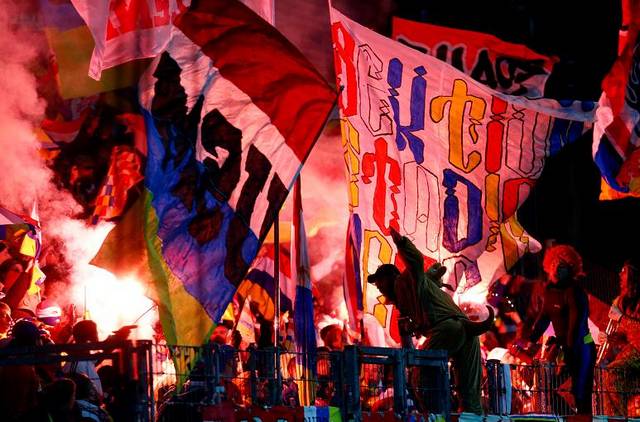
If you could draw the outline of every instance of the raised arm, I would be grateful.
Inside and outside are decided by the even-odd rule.
[[[391,228],[391,235],[393,240],[396,245],[401,258],[408,269],[417,280],[422,280],[424,277],[424,258],[422,254],[408,238],[399,234],[394,228]]]

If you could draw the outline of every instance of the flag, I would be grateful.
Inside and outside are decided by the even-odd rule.
[[[249,296],[243,304],[240,312],[238,316],[238,320],[236,324],[236,329],[240,334],[244,343],[249,344],[256,344],[256,339],[255,335],[256,323],[254,315],[251,311],[250,306],[251,297]]]
[[[400,264],[390,234],[391,227],[408,236],[427,258],[425,263],[439,261],[448,269],[445,281],[455,289],[455,301],[483,302],[489,283],[507,270],[527,251],[536,251],[540,246],[517,222],[516,213],[542,171],[545,159],[582,135],[592,122],[594,104],[590,102],[562,103],[549,99],[530,100],[494,91],[432,56],[423,54],[365,28],[332,9],[331,13],[334,56],[337,78],[342,90],[339,100],[345,161],[349,180],[349,207],[357,245],[351,248],[352,253],[358,253],[359,277],[365,312],[372,314],[397,343],[393,309],[373,285],[364,282],[382,262]]]
[[[0,207],[0,240],[16,245],[20,254],[30,257],[34,259],[34,265],[32,271],[31,281],[27,293],[31,295],[39,293],[39,287],[44,281],[46,276],[39,266],[38,260],[42,247],[42,236],[38,211],[37,202],[34,201],[33,207],[29,216],[20,216],[4,208]]]
[[[52,64],[46,74],[38,78],[38,83],[41,88],[48,103],[55,104],[55,115],[44,118],[41,122],[39,128],[36,128],[36,135],[40,143],[40,153],[46,160],[52,160],[59,153],[62,146],[74,141],[79,133],[82,126],[94,107],[98,99],[97,95],[82,98],[62,99],[57,82],[52,80],[51,74],[55,72],[55,78],[57,78],[57,71]]]
[[[314,315],[310,273],[311,269],[308,252],[306,234],[304,223],[301,194],[301,183],[299,176],[294,187],[292,233],[291,262],[291,274],[297,285],[293,317],[294,321],[297,368],[298,377],[301,381],[299,387],[300,405],[308,406],[315,402],[315,375],[316,349],[316,332],[314,324]]]
[[[141,60],[125,64],[106,71],[99,82],[89,78],[88,74],[90,61],[95,44],[90,31],[70,1],[40,0],[40,13],[48,43],[55,55],[55,63],[60,94],[65,99],[91,96],[100,93],[134,85],[149,63],[149,60]]]
[[[71,0],[76,9],[88,26],[95,42],[88,74],[93,79],[100,80],[103,70],[137,59],[154,57],[164,51],[176,30],[172,22],[189,7],[191,0],[168,0],[160,1],[138,0]],[[273,24],[275,10],[271,0],[245,0],[246,4],[251,7],[264,19]]]
[[[358,214],[350,214],[347,232],[347,236],[345,252],[345,271],[343,279],[343,292],[348,313],[350,329],[359,333],[362,321],[363,301],[361,279],[361,271],[359,259],[361,255],[360,246],[362,242],[361,235],[361,223]]]
[[[619,56],[609,73],[605,77],[602,84],[603,90],[599,102],[593,134],[593,158],[602,175],[600,200],[620,199],[629,196],[640,197],[640,79],[637,72],[640,66],[640,1],[634,0],[627,3],[623,1],[623,23],[628,25],[628,29],[621,32],[619,43]]]
[[[241,302],[249,300],[256,305],[258,310],[267,321],[273,321],[275,314],[275,263],[274,259],[275,247],[273,243],[264,243],[244,279],[238,288],[237,293]],[[280,310],[281,314],[288,312],[292,315],[296,291],[296,284],[291,278],[291,269],[288,245],[280,244],[279,280],[280,286]]]
[[[99,220],[109,220],[121,215],[125,208],[128,198],[128,191],[143,179],[142,170],[142,162],[141,158],[134,148],[126,145],[119,145],[113,147],[111,154],[110,164],[105,181],[98,194],[95,201],[95,206],[92,220],[93,224],[97,224]]]
[[[23,218],[12,212],[0,206],[0,226],[12,225],[17,224],[26,224]]]
[[[275,25],[275,0],[243,0],[241,1],[255,12],[263,19],[272,25]]]
[[[154,57],[163,51],[169,41],[174,30],[172,21],[189,6],[190,0],[167,0],[163,1],[131,0],[72,0],[73,5],[88,27],[95,42],[88,73],[91,78],[99,81],[103,70],[110,68],[135,59]]]
[[[37,200],[34,200],[31,211],[28,217],[23,217],[30,227],[30,231],[26,233],[21,246],[20,253],[26,256],[33,257],[36,261],[36,265],[41,252],[42,246],[42,235]]]
[[[41,250],[42,237],[40,227],[39,218],[37,214],[37,205],[34,203],[30,217],[21,216],[10,211],[0,206],[0,239],[14,245],[19,253],[37,260],[40,254]]]
[[[524,45],[506,42],[492,35],[477,32],[422,23],[394,17],[392,21],[392,38],[408,46],[446,62],[476,80],[483,83],[491,88],[507,94],[524,96],[528,98],[538,98],[543,96],[545,84],[551,73],[554,65],[559,60],[555,57],[548,57],[535,52]]]
[[[342,421],[341,413],[339,408],[335,407],[323,406],[305,406],[303,407],[304,416],[300,420],[310,421],[327,422],[338,422]]]
[[[140,102],[143,107],[147,131],[148,149],[144,192],[137,203],[107,237],[94,262],[118,274],[135,274],[149,286],[153,297],[158,300],[163,328],[168,343],[198,345],[206,339],[214,322],[218,321],[245,275],[286,196],[329,112],[336,96],[323,79],[285,38],[248,8],[237,1],[201,1],[174,21],[178,30],[165,50],[155,61],[140,83]]]
[[[90,110],[87,108],[82,112],[80,116],[72,120],[52,119],[45,118],[41,123],[40,128],[50,139],[56,147],[63,143],[70,143],[75,139],[81,128]]]

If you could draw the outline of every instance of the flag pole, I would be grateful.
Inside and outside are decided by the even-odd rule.
[[[279,226],[279,211],[277,211],[274,222],[274,275],[275,295],[274,330],[274,344],[277,348],[278,343],[279,331],[280,309],[280,279],[279,274],[280,263]]]
[[[282,389],[279,339],[280,314],[280,304],[281,300],[280,283],[280,252],[279,229],[279,210],[277,210],[274,221],[274,281],[275,289],[274,332],[275,362],[276,393],[275,402],[276,404],[280,404],[281,393]]]

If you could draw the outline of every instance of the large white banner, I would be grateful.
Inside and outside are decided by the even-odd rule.
[[[363,292],[363,308],[388,329],[394,328],[392,309],[373,285],[367,285],[366,279],[381,263],[397,263],[395,247],[390,238],[390,226],[409,236],[430,262],[439,261],[447,267],[446,282],[453,287],[457,301],[484,302],[489,283],[510,268],[526,251],[536,251],[539,245],[516,220],[516,211],[528,195],[542,171],[546,158],[583,134],[593,117],[593,103],[561,104],[552,100],[529,100],[494,91],[434,57],[423,54],[365,28],[332,9],[331,13],[334,56],[338,83],[343,89],[340,100],[344,156],[350,178],[349,197],[352,216],[350,237],[353,249],[355,277]]]

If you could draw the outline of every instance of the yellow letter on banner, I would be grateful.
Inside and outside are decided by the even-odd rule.
[[[481,154],[475,150],[468,155],[467,165],[464,164],[463,149],[463,137],[464,113],[468,103],[470,105],[469,110],[470,119],[469,134],[473,143],[477,143],[478,139],[478,135],[476,131],[476,126],[481,124],[481,119],[485,116],[486,103],[483,98],[470,95],[467,92],[467,85],[464,80],[456,79],[453,86],[453,91],[451,96],[439,96],[432,99],[430,107],[430,114],[432,119],[436,124],[444,118],[445,108],[450,102],[449,111],[449,160],[451,164],[468,174],[479,165],[481,161]]]
[[[520,259],[522,255],[530,250],[530,241],[529,237],[525,235],[525,231],[518,221],[515,213],[500,225],[501,238],[503,251],[504,263],[506,268],[509,269]],[[522,248],[522,254],[520,252]]]
[[[350,210],[352,210],[359,205],[358,175],[360,172],[359,153],[360,155],[359,134],[348,119],[340,119],[341,124],[342,142],[345,162],[349,175],[349,204]]]
[[[367,290],[368,286],[367,279],[369,275],[377,269],[377,266],[386,263],[390,263],[392,258],[393,250],[387,239],[378,231],[364,229],[364,246],[362,258],[362,264],[364,278],[363,299],[365,312],[369,309],[366,302],[367,298]],[[384,302],[379,299],[384,297],[380,296],[378,299],[378,303],[371,307],[373,314],[383,327],[385,326],[387,309],[384,305]],[[371,247],[373,239],[379,245],[377,250]],[[376,268],[368,268],[373,262]]]

